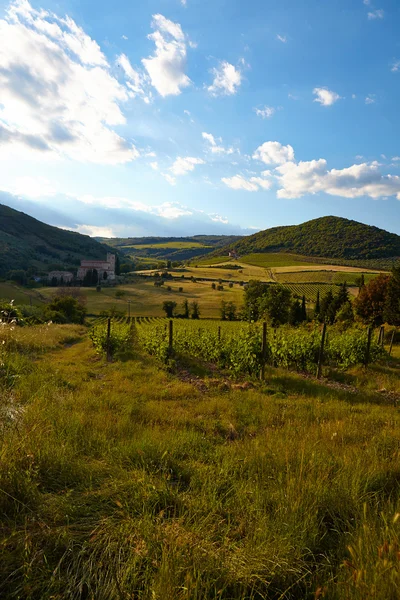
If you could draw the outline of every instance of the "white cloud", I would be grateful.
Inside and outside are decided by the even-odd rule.
[[[89,225],[80,225],[75,228],[75,231],[84,235],[88,235],[92,237],[98,237],[111,238],[115,236],[114,229],[110,227],[106,227]],[[64,229],[68,229],[70,228],[61,227]]]
[[[365,98],[365,104],[370,105],[370,104],[374,104],[376,102],[375,97],[375,95],[371,94]]]
[[[393,158],[392,156],[392,161],[393,161],[395,162],[400,161],[400,156],[394,156]]]
[[[378,9],[370,12],[369,11],[367,16],[369,20],[383,19],[384,17],[384,10],[380,9]]]
[[[308,194],[314,194],[320,192],[347,198],[366,196],[373,198],[395,195],[400,199],[400,177],[381,174],[377,163],[362,163],[339,170],[335,169],[328,170],[325,158],[306,162],[292,163],[286,163],[276,168],[277,178],[280,188],[277,193],[278,198],[298,198]]]
[[[184,175],[194,170],[197,165],[205,164],[205,161],[199,158],[191,157],[178,157],[175,161],[170,169],[171,172],[176,176]]]
[[[149,164],[152,169],[156,171],[159,170],[159,166],[157,161],[153,161],[155,162],[150,162]]]
[[[323,106],[330,106],[332,105],[341,98],[337,93],[332,91],[327,88],[314,88],[313,93],[316,97],[313,101],[319,103]]]
[[[221,61],[218,68],[214,68],[212,71],[214,78],[212,85],[207,88],[210,94],[214,96],[223,95],[234,95],[238,90],[242,81],[242,76],[240,70],[235,68],[236,67],[226,61]]]
[[[396,60],[392,63],[391,70],[393,72],[398,72],[400,69],[400,60]]]
[[[117,65],[121,67],[127,79],[126,85],[129,89],[129,95],[134,98],[136,95],[140,95],[144,97],[143,99],[148,103],[150,100],[150,95],[146,94],[144,87],[146,83],[146,78],[140,73],[133,68],[128,58],[125,54],[121,54],[117,59]]]
[[[357,95],[356,97],[356,94],[352,94],[351,98],[352,96],[352,99],[356,99]]]
[[[176,184],[176,178],[172,176],[167,173],[162,173],[162,175],[170,185],[175,186]]]
[[[212,134],[204,132],[202,132],[202,136],[210,145],[210,149],[212,153],[217,154],[225,154],[229,155],[234,153],[234,148],[230,147],[231,148],[226,148],[221,145],[218,145],[217,141],[216,140]],[[218,139],[219,144],[221,144],[223,139],[219,138]]]
[[[187,0],[180,0],[182,6],[186,7],[187,5]]]
[[[371,0],[363,0],[363,4],[367,6],[369,6],[371,4]]]
[[[274,141],[268,141],[270,142],[265,142],[260,146],[258,147],[253,155],[253,159],[261,161],[267,164],[283,164],[289,161],[294,161],[294,151],[291,145],[284,146],[278,142]]]
[[[254,111],[255,111],[257,116],[259,116],[264,119],[266,119],[270,118],[275,114],[276,110],[274,107],[264,106],[265,107],[260,109],[255,107]]]
[[[287,42],[287,38],[288,37],[284,36],[278,34],[276,37],[277,37],[277,39],[283,43],[286,43]]]
[[[121,38],[124,40],[128,40],[128,37],[126,35],[122,35]]]
[[[222,178],[221,180],[225,185],[234,190],[241,190],[253,192],[257,192],[261,189],[267,190],[271,188],[272,182],[261,178],[262,177],[252,177],[247,179],[241,175],[237,175],[227,178]]]
[[[0,155],[22,157],[28,156],[47,157],[67,156],[75,160],[109,164],[125,163],[138,157],[138,150],[115,132],[112,126],[125,124],[125,118],[119,105],[128,99],[128,90],[111,75],[109,65],[99,46],[69,17],[61,18],[51,12],[33,9],[27,0],[19,0],[11,3],[4,19],[0,20]]]
[[[54,196],[57,192],[55,185],[47,179],[42,177],[36,177],[25,176],[14,179],[12,185],[7,186],[2,182],[2,189],[16,195],[19,195],[34,199],[38,198]]]
[[[142,60],[142,62],[149,75],[151,82],[161,96],[165,97],[169,95],[179,95],[185,87],[189,86],[191,82],[189,78],[185,73],[186,63],[186,38],[179,23],[175,23],[167,19],[162,14],[153,15],[152,27],[155,31],[147,37],[154,42],[156,47],[153,56]]]

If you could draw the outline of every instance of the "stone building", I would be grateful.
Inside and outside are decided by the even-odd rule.
[[[47,277],[48,281],[52,282],[54,278],[55,279],[57,280],[57,283],[70,283],[73,279],[74,278],[73,273],[66,271],[52,271],[48,273]]]
[[[95,270],[97,271],[99,281],[105,280],[115,280],[115,269],[116,259],[115,255],[111,253],[107,253],[106,261],[86,260],[82,260],[81,265],[77,273],[77,280],[83,281],[88,272]]]

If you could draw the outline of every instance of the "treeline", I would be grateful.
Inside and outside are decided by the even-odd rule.
[[[244,238],[236,243],[224,248],[219,254],[226,254],[230,250],[234,250],[240,255],[264,252],[287,252],[309,256],[351,259],[373,259],[391,257],[400,257],[400,236],[375,227],[339,217],[330,216],[309,221],[300,225],[272,228]]]

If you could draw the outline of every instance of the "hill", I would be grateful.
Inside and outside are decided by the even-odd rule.
[[[169,260],[174,261],[189,260],[196,257],[204,257],[227,245],[232,244],[242,239],[242,236],[228,235],[198,235],[189,237],[149,237],[115,238],[110,239],[104,238],[95,238],[103,243],[111,245],[133,260],[139,259]]]
[[[242,255],[257,253],[279,252],[300,254],[304,256],[351,260],[364,259],[374,259],[400,257],[400,236],[373,226],[366,225],[355,221],[333,216],[328,216],[309,221],[300,225],[276,227],[259,232],[244,238],[233,244],[230,244],[214,254],[224,255],[233,250]]]
[[[38,272],[51,270],[55,268],[74,268],[78,266],[82,258],[93,259],[102,259],[110,248],[85,235],[60,229],[43,223],[21,212],[0,204],[0,277],[5,275],[11,270],[26,269],[32,269]]]

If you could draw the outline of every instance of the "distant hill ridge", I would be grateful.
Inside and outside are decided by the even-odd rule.
[[[308,221],[299,225],[275,227],[248,236],[213,253],[218,256],[226,255],[230,251],[236,251],[240,256],[255,253],[282,252],[293,253],[313,257],[321,257],[352,260],[357,259],[371,259],[400,257],[400,236],[386,231],[377,227],[366,225],[356,221],[334,216],[328,216]]]
[[[4,276],[11,270],[27,269],[32,268],[38,271],[47,271],[54,267],[71,268],[79,266],[81,259],[104,259],[110,248],[87,236],[48,225],[10,207],[0,204],[0,275]]]

